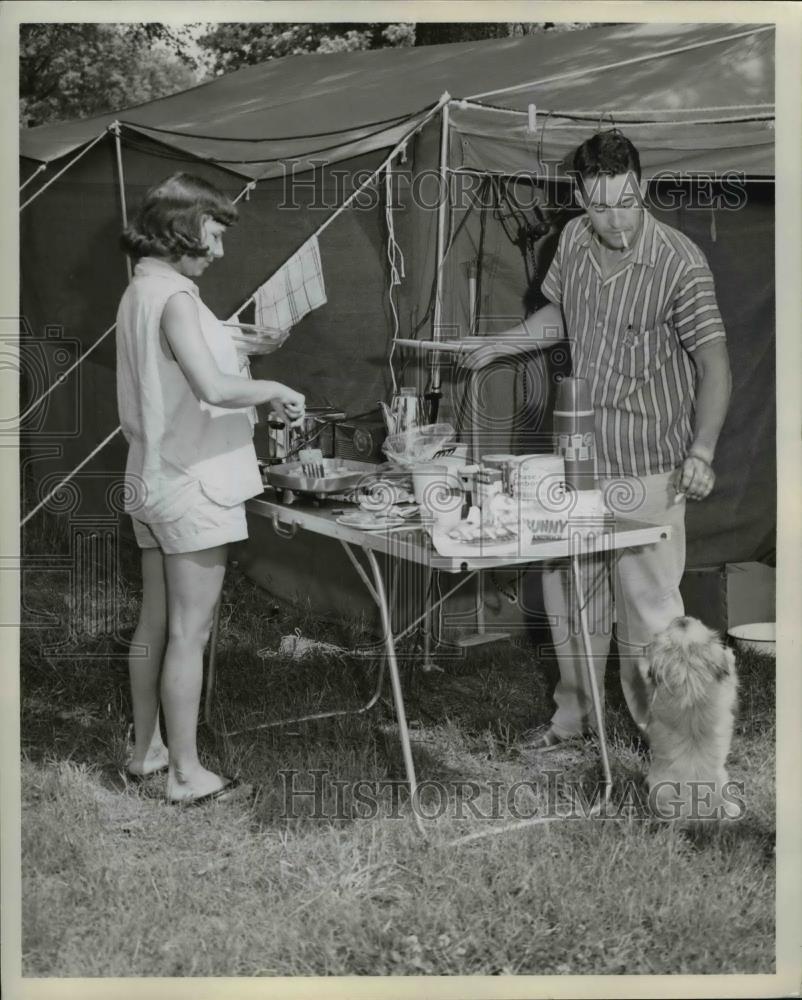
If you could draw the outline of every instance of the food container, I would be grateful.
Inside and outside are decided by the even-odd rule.
[[[543,454],[518,456],[511,470],[510,479],[512,495],[525,502],[536,502],[545,508],[563,509],[565,488],[565,464],[562,456]]]
[[[776,657],[776,626],[774,622],[744,624],[730,628],[727,634],[735,641],[736,647],[741,651],[751,651]]]

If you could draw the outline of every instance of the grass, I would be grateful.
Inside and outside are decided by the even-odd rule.
[[[756,655],[740,657],[741,712],[730,762],[731,778],[744,781],[747,815],[737,823],[692,834],[649,820],[638,801],[628,817],[610,821],[565,820],[454,845],[454,839],[513,819],[504,807],[496,820],[478,819],[467,806],[459,819],[460,782],[475,782],[477,808],[490,809],[493,782],[505,790],[520,781],[518,807],[542,816],[549,792],[543,765],[509,752],[517,731],[550,716],[548,672],[523,641],[478,648],[466,657],[442,659],[443,672],[423,673],[407,660],[403,672],[419,779],[426,785],[421,804],[432,814],[427,841],[418,837],[402,782],[404,772],[390,704],[383,700],[373,713],[225,738],[201,727],[201,752],[211,766],[237,772],[260,789],[255,803],[184,811],[163,804],[163,777],[132,787],[123,778],[129,708],[123,641],[136,620],[136,590],[122,585],[116,595],[120,637],[78,631],[65,646],[76,658],[43,657],[41,649],[66,634],[64,628],[22,630],[23,972],[30,976],[175,976],[754,973],[774,970],[774,664]],[[294,631],[352,647],[365,637],[363,621],[320,624],[306,611],[276,606],[234,569],[227,576],[221,629],[219,723],[230,727],[365,700],[376,669],[359,657],[324,659],[257,658],[254,650],[277,649],[281,636]],[[617,802],[641,786],[644,762],[611,670],[607,713]],[[589,789],[599,776],[595,754],[578,750],[551,755],[545,767]],[[63,605],[58,579],[39,575],[28,613]],[[374,817],[358,818],[369,810],[335,782],[383,784]],[[312,790],[317,770],[318,796],[292,796],[287,789]]]

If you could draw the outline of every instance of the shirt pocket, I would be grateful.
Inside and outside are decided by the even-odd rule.
[[[661,325],[650,327],[629,327],[622,336],[618,347],[613,355],[612,364],[617,371],[631,379],[648,380],[662,367],[671,352],[671,342],[669,332]]]

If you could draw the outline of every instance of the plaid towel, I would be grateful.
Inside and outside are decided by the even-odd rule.
[[[295,325],[309,312],[327,302],[317,237],[313,236],[275,273],[255,292],[256,324],[286,330]]]

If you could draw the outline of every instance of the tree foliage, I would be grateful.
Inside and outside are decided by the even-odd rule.
[[[214,73],[222,73],[283,56],[383,48],[390,46],[417,46],[509,37],[546,31],[574,30],[590,26],[590,22],[542,23],[472,22],[366,23],[320,23],[223,23],[212,26],[198,38],[198,43],[209,55]]]
[[[312,53],[326,53],[411,45],[414,38],[414,25],[358,22],[343,22],[331,23],[318,22],[314,23],[222,23],[212,26],[198,38],[198,44],[210,53],[214,73],[224,73],[246,66],[285,56]]]
[[[20,25],[20,125],[27,127],[53,121],[87,117],[155,99],[187,88],[197,82],[193,61],[186,51],[188,29],[175,30],[160,24],[29,23]]]

